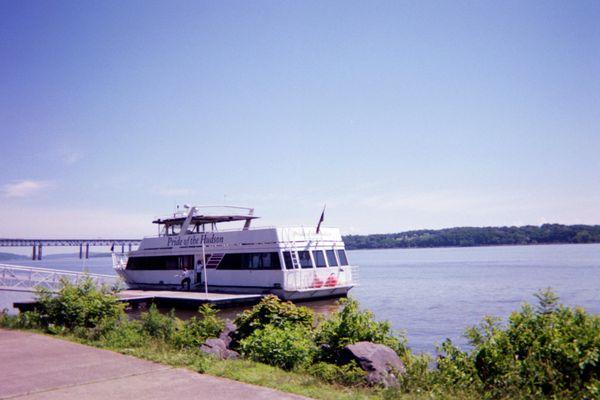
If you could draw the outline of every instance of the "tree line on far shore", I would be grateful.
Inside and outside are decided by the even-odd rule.
[[[600,243],[600,225],[578,225],[544,224],[540,226],[482,227],[460,227],[435,230],[417,230],[398,233],[362,235],[350,235],[342,237],[347,249],[411,248],[452,247],[464,247],[502,245],[564,244],[569,243]]]

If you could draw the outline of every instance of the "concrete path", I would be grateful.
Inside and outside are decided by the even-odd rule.
[[[229,400],[234,399],[289,399],[299,400],[307,398],[270,389],[197,373],[184,369],[171,367],[112,352],[32,333],[8,330],[0,330],[0,399],[14,398],[19,399],[121,399],[125,400],[138,399],[176,400],[199,399]]]

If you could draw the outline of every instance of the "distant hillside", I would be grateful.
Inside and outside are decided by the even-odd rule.
[[[11,260],[28,259],[29,257],[22,255],[14,254],[10,253],[0,252],[0,261]]]
[[[418,230],[399,233],[362,235],[350,235],[342,237],[347,249],[405,248],[459,247],[502,245],[560,244],[565,243],[600,243],[600,225],[575,225],[545,224],[541,226],[501,227],[460,227],[435,230]]]

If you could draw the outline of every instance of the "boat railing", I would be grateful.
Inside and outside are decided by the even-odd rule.
[[[297,291],[332,288],[339,287],[358,286],[359,282],[359,268],[356,266],[343,266],[338,268],[320,268],[298,269],[286,270],[284,274],[284,290]]]
[[[203,231],[190,233],[191,234],[216,234],[226,232],[253,231],[259,230],[274,229],[295,229],[302,230],[304,236],[308,236],[315,235],[315,226],[284,226],[266,225],[264,226],[252,226],[244,229],[240,227],[234,228],[220,229]],[[160,233],[159,237],[169,236],[178,236],[179,234],[168,235]],[[329,229],[335,229],[337,228],[321,227],[321,231],[325,231]],[[144,239],[148,238],[156,238],[156,236],[144,236]]]
[[[124,270],[126,267],[128,259],[128,255],[126,254],[120,254],[113,252],[112,255],[112,260],[113,268],[118,271],[119,270]]]
[[[118,282],[118,277],[113,275],[107,275],[54,269],[11,265],[9,264],[0,264],[0,289],[20,291],[33,291],[39,287],[45,288],[54,291],[58,289],[62,281],[65,280],[72,283],[76,283],[88,278],[98,285],[116,286]]]

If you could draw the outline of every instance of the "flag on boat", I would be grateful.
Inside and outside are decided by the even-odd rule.
[[[320,228],[321,224],[324,220],[325,206],[324,207],[321,215],[316,229],[316,233],[319,234],[320,232]]]

